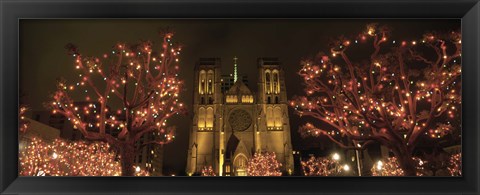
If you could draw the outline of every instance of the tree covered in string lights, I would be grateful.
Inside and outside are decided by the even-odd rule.
[[[346,164],[342,165],[340,164],[339,159],[336,160],[332,158],[324,157],[317,157],[317,158],[312,156],[311,158],[310,158],[306,161],[301,161],[301,164],[303,172],[305,176],[334,176],[347,175],[350,170],[350,166]]]
[[[69,142],[57,139],[52,142],[46,142],[37,138],[32,138],[21,145],[19,152],[19,175],[24,176],[118,176],[122,174],[121,164],[116,154],[110,147],[108,143],[102,142],[90,142],[83,141]],[[148,172],[138,169],[135,173],[136,176],[149,176]]]
[[[201,175],[202,176],[216,176],[216,175],[212,167],[213,166],[205,166],[202,168]]]
[[[315,58],[305,60],[301,62],[302,67],[298,73],[304,80],[306,96],[298,96],[293,98],[291,105],[298,115],[316,119],[300,128],[300,133],[304,136],[325,136],[341,147],[348,149],[360,150],[370,143],[379,143],[392,151],[398,159],[399,165],[407,176],[415,175],[415,163],[412,158],[413,152],[422,137],[437,139],[453,131],[460,131],[460,124],[455,123],[455,118],[460,117],[461,91],[461,37],[460,32],[437,33],[429,33],[417,40],[396,40],[390,37],[390,33],[388,29],[375,24],[367,25],[366,31],[354,38],[341,37],[331,45],[330,55],[318,54]],[[351,140],[353,144],[347,144],[343,140]]]
[[[273,152],[258,152],[256,153],[255,153],[253,158],[248,161],[247,170],[247,171],[248,176],[281,176],[282,174],[279,168],[283,165],[276,160],[276,154]]]
[[[457,153],[457,154],[452,155],[449,160],[449,164],[448,168],[447,168],[450,173],[451,176],[462,176],[462,155],[461,153]]]
[[[371,167],[372,176],[404,176],[404,172],[400,167],[396,158],[397,157],[391,157],[384,160],[379,161],[373,165],[372,169]]]
[[[405,172],[404,171],[400,166],[398,161],[396,157],[390,157],[388,158],[377,162],[371,167],[372,176],[405,176]],[[416,172],[416,176],[424,176],[425,174],[425,169],[424,167],[428,162],[416,157],[411,158],[415,163]]]
[[[461,153],[457,153],[449,156],[449,160],[444,163],[447,165],[432,169],[432,163],[439,163],[426,160],[423,160],[417,157],[413,157],[413,161],[415,162],[416,168],[416,176],[424,176],[426,175],[431,176],[435,176],[439,170],[443,170],[447,171],[452,176],[461,176],[462,169],[461,168]],[[371,170],[373,176],[404,176],[404,172],[399,166],[398,161],[396,157],[392,157],[379,161],[375,163]]]
[[[163,33],[160,47],[158,52],[154,51],[154,45],[148,41],[137,44],[128,45],[124,43],[119,43],[113,47],[111,53],[98,57],[91,57],[83,56],[75,46],[70,44],[66,47],[74,60],[74,68],[79,71],[79,81],[70,85],[61,79],[53,96],[53,101],[49,105],[53,112],[64,116],[81,132],[85,139],[108,142],[121,156],[122,174],[126,176],[134,175],[134,162],[135,154],[143,147],[150,144],[166,144],[174,139],[173,127],[167,125],[167,119],[183,111],[183,105],[178,99],[183,82],[178,78],[179,66],[179,58],[181,47],[172,42],[173,33]],[[74,97],[85,96],[85,102],[92,102],[81,107],[76,105]],[[141,141],[146,135],[155,137],[149,141]],[[75,88],[77,94],[73,96]]]

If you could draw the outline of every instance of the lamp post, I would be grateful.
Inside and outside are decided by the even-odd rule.
[[[379,176],[383,176],[382,171],[383,167],[383,163],[380,159],[376,164],[376,169],[378,177]]]
[[[338,163],[340,159],[340,155],[338,153],[334,153],[332,156],[332,159],[337,162],[334,163],[334,171],[335,175],[338,175],[340,171],[340,169]]]
[[[355,150],[356,161],[358,173],[358,176],[362,176],[361,173],[361,164],[360,159],[359,150]],[[360,148],[361,146],[357,141],[353,141],[354,146],[356,146]]]
[[[335,175],[345,175],[345,173],[350,171],[351,169],[349,165],[348,164],[340,165],[340,158],[341,158],[339,154],[338,153],[334,153],[332,156],[332,159],[337,162],[334,163],[334,171]]]

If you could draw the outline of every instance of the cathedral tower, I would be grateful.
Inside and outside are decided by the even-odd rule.
[[[257,60],[258,74],[258,84],[257,105],[262,112],[261,116],[258,118],[261,129],[260,131],[262,136],[259,148],[263,151],[275,152],[278,160],[282,163],[284,170],[290,173],[294,170],[293,161],[290,126],[288,112],[288,103],[286,89],[284,72],[280,65],[278,58],[260,58]]]

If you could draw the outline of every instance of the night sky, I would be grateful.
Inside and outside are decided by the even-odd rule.
[[[301,79],[296,73],[300,67],[299,62],[302,58],[313,56],[321,51],[329,52],[328,44],[332,38],[336,38],[341,35],[350,36],[358,34],[365,29],[365,25],[373,22],[389,26],[392,30],[391,40],[409,40],[421,38],[423,33],[433,31],[441,32],[460,29],[460,20],[431,19],[399,20],[372,20],[356,19],[352,20],[338,19],[321,19],[261,20],[257,19],[245,20],[219,19],[213,20],[195,19],[157,20],[156,19],[140,20],[63,20],[20,20],[20,91],[25,94],[23,101],[33,110],[45,110],[43,103],[51,100],[49,95],[55,91],[56,78],[63,77],[69,82],[76,82],[78,76],[74,69],[72,56],[68,56],[64,48],[67,43],[73,43],[78,46],[82,54],[88,56],[100,56],[111,51],[111,47],[119,42],[136,43],[142,40],[150,40],[157,44],[161,41],[158,32],[167,27],[175,32],[174,40],[184,45],[180,59],[180,78],[185,81],[185,89],[180,95],[182,101],[191,109],[193,88],[193,71],[195,63],[200,57],[218,57],[222,59],[222,74],[229,74],[233,72],[233,57],[238,56],[239,74],[244,73],[248,75],[251,90],[256,91],[257,74],[256,61],[257,57],[279,57],[285,72],[288,97],[304,94],[301,84]],[[170,124],[177,126],[176,138],[174,142],[166,146],[164,166],[179,175],[183,172],[186,164],[188,140],[192,117],[190,114],[170,120]],[[307,145],[298,135],[297,129],[306,119],[301,120],[290,111],[290,119],[294,151]]]

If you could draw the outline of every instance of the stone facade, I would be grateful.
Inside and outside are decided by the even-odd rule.
[[[278,160],[282,165],[281,169],[286,174],[293,172],[293,160],[287,100],[284,75],[277,58],[258,58],[258,92],[254,93],[239,79],[226,91],[222,93],[221,62],[219,58],[201,58],[195,67],[193,110],[193,125],[191,129],[186,171],[188,175],[198,174],[204,166],[212,166],[216,174],[220,176],[239,176],[246,175],[246,166],[249,159],[257,152],[275,152]]]

